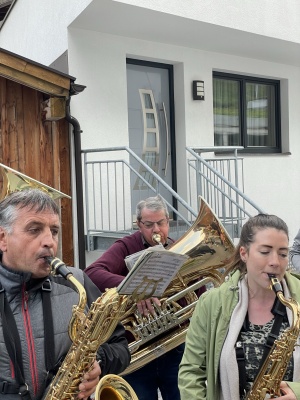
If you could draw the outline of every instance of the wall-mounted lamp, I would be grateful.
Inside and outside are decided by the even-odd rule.
[[[204,100],[204,81],[193,81],[193,100]]]

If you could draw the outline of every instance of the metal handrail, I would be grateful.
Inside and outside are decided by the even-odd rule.
[[[102,234],[112,231],[117,231],[121,234],[128,234],[133,229],[132,222],[132,218],[125,215],[130,207],[123,205],[122,215],[125,221],[121,230],[117,221],[112,228],[112,219],[116,220],[116,216],[111,215],[110,205],[113,203],[116,209],[122,207],[120,205],[125,197],[123,192],[122,201],[110,199],[106,201],[108,208],[105,213],[101,210],[97,210],[100,201],[98,201],[96,207],[96,201],[91,201],[92,194],[95,184],[95,176],[94,169],[97,168],[101,171],[101,166],[105,166],[106,170],[108,171],[110,164],[115,171],[118,164],[122,164],[122,176],[117,177],[117,172],[111,180],[114,182],[124,180],[124,169],[139,179],[149,189],[150,193],[159,194],[159,185],[165,188],[183,207],[191,218],[187,218],[177,209],[165,199],[168,207],[176,216],[175,221],[170,230],[175,230],[175,237],[180,229],[187,229],[192,223],[191,219],[194,219],[197,215],[193,208],[183,199],[157,174],[140,158],[127,146],[114,147],[82,150],[84,167],[85,201],[85,213],[87,244],[87,249],[91,250],[93,246],[93,238],[96,233]],[[135,169],[132,166],[127,160],[118,158],[111,159],[107,159],[107,155],[112,152],[119,152],[124,150],[128,156],[132,156],[138,163],[145,170],[155,179],[157,184],[155,188]],[[108,175],[102,179],[100,171],[99,178],[102,182],[98,182],[99,190],[103,189],[103,181],[107,181],[107,192],[113,191],[120,196],[120,192],[126,190],[124,182],[112,189],[112,185],[108,176],[109,172],[105,172]],[[106,159],[88,160],[88,154],[105,154]],[[98,215],[98,220],[102,220],[106,219],[108,228],[104,228],[96,219],[94,215]],[[98,193],[98,200],[102,196]],[[98,228],[94,227],[98,222]]]
[[[244,220],[253,215],[253,211],[260,213],[265,212],[239,188],[239,169],[238,164],[240,161],[242,166],[243,159],[237,155],[237,151],[244,147],[233,147],[223,147],[194,148],[186,147],[187,152],[194,157],[188,160],[189,173],[192,168],[196,176],[197,188],[197,196],[202,196],[212,207],[215,201],[215,212],[223,223],[227,225],[227,229],[231,230],[231,236],[239,237]],[[221,160],[223,163],[225,159],[234,162],[234,175],[233,179],[234,183],[228,179],[212,165]],[[223,158],[217,157],[204,159],[200,154],[204,152],[224,153],[229,151],[233,152],[235,156]],[[241,167],[242,175],[241,173],[242,187],[244,186],[243,171]],[[218,212],[220,207],[218,203],[221,203],[221,212]],[[247,209],[252,208],[252,213]]]
[[[197,216],[197,213],[191,208],[189,204],[178,195],[166,182],[139,157],[128,147],[126,146],[122,146],[118,147],[104,148],[90,149],[82,150],[82,153],[86,154],[91,153],[103,152],[120,151],[125,151],[138,161],[140,165],[141,165],[166,189],[172,194],[174,198],[175,198],[181,203],[183,207],[187,209],[192,215]]]
[[[246,201],[255,209],[262,214],[264,211],[244,193],[237,187],[234,185],[229,181],[214,168],[202,157],[197,154],[192,148],[186,146],[186,150],[192,154],[195,158],[196,159],[204,165],[217,176],[237,194]],[[251,215],[246,213],[248,212],[247,211],[239,205],[244,212],[249,216]]]
[[[160,193],[162,188],[173,196],[184,211],[184,215],[176,209],[167,201],[168,208],[176,215],[174,219],[176,225],[173,229],[187,229],[197,216],[198,204],[191,205],[197,200],[199,195],[207,201],[224,224],[231,223],[232,227],[232,235],[238,235],[244,219],[252,215],[247,209],[248,205],[258,212],[264,212],[239,188],[238,169],[237,162],[242,159],[237,156],[238,147],[217,147],[197,148],[185,147],[190,156],[187,160],[189,175],[193,171],[196,181],[190,182],[189,193],[190,204],[180,197],[167,183],[127,146],[112,147],[82,150],[85,191],[85,216],[87,240],[87,249],[92,250],[92,239],[98,234],[119,232],[121,234],[129,234],[133,228],[133,216],[131,212],[131,192],[128,177],[138,178],[140,183],[148,190],[151,195]],[[234,161],[234,183],[212,165],[217,160],[222,163]],[[214,152],[216,153],[230,151],[234,153],[234,157],[204,159],[200,153]],[[131,156],[144,171],[155,180],[154,186],[128,161]],[[214,201],[220,202],[222,207],[222,214],[218,215],[219,204],[213,205],[208,196],[214,197]],[[109,157],[113,152],[125,152],[125,157]],[[196,186],[196,193],[192,196]]]

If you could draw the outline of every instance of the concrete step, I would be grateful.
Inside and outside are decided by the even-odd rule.
[[[90,247],[91,251],[97,250],[100,251],[104,251],[110,247],[116,240],[121,238],[132,233],[132,231],[127,231],[125,232],[120,231],[116,232],[99,232],[89,236],[90,243]],[[88,240],[86,235],[86,241]]]

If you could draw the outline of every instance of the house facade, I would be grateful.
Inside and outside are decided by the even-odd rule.
[[[239,154],[244,160],[244,189],[246,194],[266,212],[277,214],[289,224],[291,242],[300,227],[300,213],[298,209],[298,198],[300,194],[300,26],[300,4],[296,1],[275,0],[270,3],[257,0],[239,2],[222,0],[210,1],[122,0],[74,0],[67,2],[56,0],[47,3],[36,0],[14,1],[14,6],[1,28],[0,47],[77,77],[75,81],[87,86],[83,93],[71,99],[71,112],[81,124],[81,148],[86,149],[128,146],[138,154],[183,197],[187,198],[188,186],[186,159],[186,147],[241,146]]]

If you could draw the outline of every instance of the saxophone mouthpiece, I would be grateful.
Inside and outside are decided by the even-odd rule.
[[[271,281],[270,289],[272,290],[273,289],[276,294],[283,291],[282,288],[281,284],[275,274],[268,273],[269,278]]]
[[[59,274],[65,278],[66,280],[69,274],[73,275],[72,274],[63,261],[62,262],[59,258],[53,257],[45,257],[46,261],[47,261],[51,268],[51,272],[53,275],[57,275]]]

